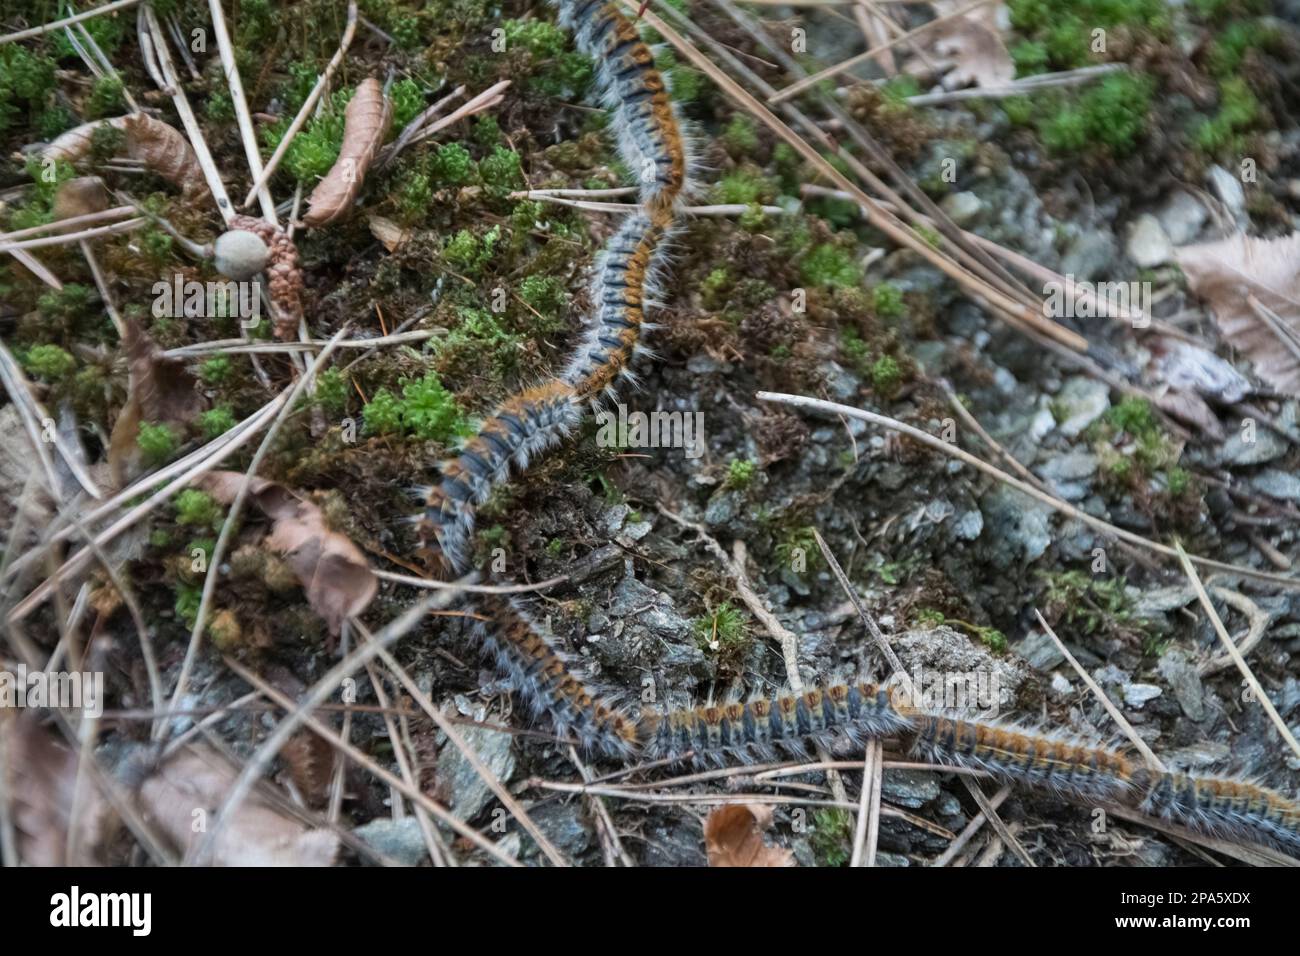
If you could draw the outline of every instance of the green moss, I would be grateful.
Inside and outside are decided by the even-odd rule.
[[[51,344],[33,346],[22,358],[22,363],[27,370],[36,376],[50,382],[60,380],[73,371],[77,363],[72,355],[59,346]]]
[[[201,603],[202,591],[200,587],[182,584],[177,584],[177,595],[174,607],[174,611],[188,629],[192,630],[197,622],[198,613]]]
[[[472,430],[450,392],[446,390],[435,373],[429,372],[419,380],[403,380],[402,385],[402,396],[399,401],[387,388],[378,390],[363,410],[366,431],[373,434],[406,433],[420,439],[437,441],[445,444],[454,438],[471,434]]]
[[[55,89],[55,61],[41,54],[35,53],[17,42],[0,47],[0,134],[20,122],[25,108],[29,113],[42,111]]]
[[[749,487],[757,471],[757,463],[752,460],[744,459],[734,459],[729,464],[727,473],[724,483],[724,488],[739,490]]]
[[[105,76],[95,80],[86,104],[87,118],[92,119],[119,115],[127,108],[123,93],[123,84],[120,76]]]
[[[694,619],[692,623],[696,638],[702,646],[709,647],[716,643],[721,651],[733,651],[748,644],[749,638],[748,620],[745,612],[734,606],[729,602],[723,602],[709,614]]]
[[[459,143],[453,142],[441,145],[430,163],[430,173],[439,186],[447,186],[454,187],[466,185],[477,179],[477,169],[469,152]]]
[[[1256,125],[1262,115],[1262,107],[1245,81],[1237,76],[1224,81],[1220,88],[1220,106],[1214,117],[1205,120],[1194,130],[1195,143],[1206,153],[1214,154],[1234,145],[1241,133]]]
[[[813,286],[848,287],[859,285],[861,281],[861,271],[859,266],[847,251],[837,246],[829,244],[823,244],[814,247],[803,257],[799,265],[800,277],[805,284]]]
[[[355,89],[339,90],[329,97],[328,105],[319,116],[313,117],[292,141],[285,155],[282,167],[296,179],[309,183],[325,175],[337,160],[341,147],[344,125],[344,110]],[[266,129],[265,137],[268,147],[273,150],[280,143],[292,117],[288,115],[280,122]]]
[[[519,291],[521,299],[547,320],[557,318],[566,300],[566,290],[563,281],[555,276],[529,275],[522,281]]]
[[[825,867],[842,867],[850,861],[852,853],[853,817],[845,810],[838,808],[818,808],[812,812],[813,826],[810,842],[815,857],[819,865]]]
[[[902,371],[896,359],[888,355],[882,355],[871,365],[870,374],[873,390],[883,398],[890,398],[897,392],[903,377]]]
[[[749,117],[743,114],[735,114],[721,133],[721,140],[724,147],[734,158],[751,158],[758,149],[759,143],[756,126]]]
[[[1105,421],[1121,431],[1140,439],[1160,436],[1160,424],[1155,412],[1150,403],[1144,399],[1133,397],[1127,397],[1107,411],[1104,416]]]
[[[179,444],[177,436],[173,429],[166,424],[141,423],[137,437],[137,444],[143,453],[145,461],[150,466],[162,464],[175,455]]]
[[[518,153],[505,147],[497,146],[478,163],[479,173],[485,188],[493,196],[500,198],[515,190],[522,188],[524,184],[521,161]]]
[[[813,526],[796,526],[787,529],[775,546],[774,553],[777,562],[784,567],[792,567],[796,556],[801,556],[805,567],[815,567],[821,560],[821,551],[817,544]]]
[[[895,286],[889,283],[879,283],[872,291],[872,307],[877,316],[884,318],[899,318],[904,314],[905,306],[902,292]]]
[[[314,397],[315,403],[325,410],[334,414],[339,414],[346,410],[348,389],[346,379],[342,371],[337,368],[330,368],[319,374],[316,379]]]
[[[419,83],[412,78],[404,78],[393,83],[390,89],[390,98],[392,105],[392,128],[399,132],[425,108],[424,96]]]
[[[427,215],[433,203],[434,190],[429,175],[416,172],[403,177],[394,195],[394,201],[399,219],[404,223],[409,225],[420,221]]]
[[[197,489],[185,489],[178,494],[173,503],[178,524],[192,527],[217,529],[221,525],[224,513],[222,507],[207,493]]]
[[[491,257],[501,234],[501,226],[495,225],[480,237],[467,229],[462,229],[449,239],[443,250],[444,256],[449,263],[467,276],[476,276]]]
[[[1040,114],[1038,132],[1045,146],[1058,153],[1077,153],[1093,148],[1105,149],[1118,156],[1131,152],[1145,133],[1155,84],[1150,77],[1125,73],[1109,74],[1072,101],[1060,98],[1046,100],[1046,109]]]
[[[591,61],[582,54],[570,50],[567,33],[552,22],[539,20],[506,20],[502,25],[505,32],[507,52],[520,46],[527,51],[527,69],[530,75],[528,85],[545,96],[569,99],[580,97],[590,84],[594,74]]]
[[[198,420],[199,426],[205,438],[212,439],[226,432],[235,427],[236,420],[230,407],[222,404],[201,414]]]
[[[210,386],[220,385],[229,379],[231,368],[231,359],[225,355],[216,355],[202,362],[198,368],[198,374],[201,381]]]

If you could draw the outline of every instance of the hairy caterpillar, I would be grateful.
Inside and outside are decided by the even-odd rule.
[[[367,172],[387,133],[392,117],[391,104],[378,79],[371,77],[359,84],[345,110],[343,139],[338,159],[317,185],[308,199],[309,207],[301,219],[306,226],[319,227],[340,219],[349,212],[364,183]]]
[[[486,617],[471,624],[471,635],[488,660],[508,679],[534,716],[548,714],[559,734],[572,734],[585,753],[627,762],[636,759],[714,763],[805,755],[809,744],[896,738],[907,753],[940,765],[978,770],[1081,802],[1131,808],[1209,835],[1236,837],[1300,853],[1300,805],[1275,792],[1242,780],[1146,770],[1121,752],[1072,738],[996,723],[920,712],[871,683],[840,683],[719,704],[661,710],[647,708],[635,717],[615,699],[602,696],[518,604],[493,598],[479,598],[474,604]],[[578,47],[597,59],[603,98],[610,111],[620,156],[640,177],[640,208],[622,223],[599,258],[594,285],[595,315],[561,377],[508,399],[443,469],[441,483],[427,491],[421,531],[443,563],[460,572],[468,566],[475,511],[495,486],[566,435],[579,419],[581,403],[609,394],[628,370],[646,327],[645,308],[662,264],[678,201],[687,187],[691,161],[676,113],[650,51],[631,23],[610,0],[555,0],[561,22],[574,31]]]

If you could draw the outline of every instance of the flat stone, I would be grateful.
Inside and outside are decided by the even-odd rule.
[[[1126,705],[1139,710],[1149,701],[1163,694],[1162,688],[1156,685],[1141,683],[1131,683],[1124,686],[1122,690],[1123,698]]]
[[[1073,277],[1078,280],[1094,280],[1111,273],[1118,251],[1118,246],[1114,237],[1108,230],[1084,232],[1073,242],[1062,258],[1059,271],[1064,275]]]
[[[491,790],[460,750],[450,742],[443,746],[437,762],[439,778],[448,782],[452,796],[452,810],[461,820],[470,820],[477,816],[495,797]],[[461,738],[498,780],[504,783],[509,780],[515,770],[515,760],[512,750],[513,735],[481,727],[469,726],[458,728]]]
[[[1185,652],[1178,648],[1172,646],[1163,654],[1156,668],[1169,684],[1181,708],[1188,718],[1195,722],[1203,720],[1206,715],[1206,707],[1204,697],[1204,689],[1196,667]]]
[[[1192,242],[1200,233],[1208,217],[1208,211],[1196,197],[1184,190],[1176,190],[1169,197],[1157,213],[1159,221],[1170,241],[1177,246]]]
[[[918,810],[939,796],[940,790],[937,775],[927,771],[892,771],[882,779],[881,794],[884,799],[894,804]]]
[[[415,817],[407,816],[400,819],[380,818],[356,828],[352,833],[375,850],[405,866],[418,866],[427,856],[427,849],[419,823]]]
[[[1173,244],[1157,218],[1150,214],[1143,214],[1136,219],[1130,229],[1125,249],[1128,256],[1139,268],[1152,268],[1169,262],[1173,256]]]
[[[1275,469],[1267,469],[1251,477],[1250,482],[1253,489],[1272,498],[1300,502],[1300,477],[1288,472]]]
[[[1076,376],[1067,380],[1055,398],[1054,405],[1059,420],[1058,429],[1065,437],[1075,438],[1110,408],[1109,389],[1106,384],[1083,376]]]
[[[1214,165],[1207,171],[1207,181],[1215,195],[1220,199],[1236,219],[1240,222],[1246,217],[1246,201],[1243,187],[1239,178],[1221,166]]]
[[[954,223],[960,226],[966,225],[975,220],[984,209],[984,202],[974,193],[967,190],[947,195],[939,205]]]
[[[1264,425],[1257,424],[1250,434],[1240,428],[1233,430],[1218,450],[1218,459],[1221,464],[1246,466],[1266,463],[1281,457],[1287,452],[1289,447],[1286,441]]]
[[[1064,657],[1049,636],[1044,631],[1031,630],[1027,636],[1013,646],[1016,653],[1035,669],[1041,672],[1049,672],[1065,661]]]

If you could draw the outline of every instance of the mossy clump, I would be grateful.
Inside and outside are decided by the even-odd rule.
[[[1101,149],[1119,157],[1130,153],[1146,133],[1155,83],[1150,77],[1126,73],[1110,74],[1073,100],[1061,98],[1048,98],[1047,108],[1039,114],[1038,133],[1045,146],[1057,153],[1085,153],[1090,150]]]
[[[58,345],[44,344],[31,347],[22,358],[22,364],[28,372],[48,382],[56,382],[67,376],[76,366],[76,362],[72,355]]]
[[[693,620],[692,625],[697,639],[703,647],[718,652],[734,659],[748,646],[750,638],[748,618],[745,612],[730,603],[724,601],[707,614]]]
[[[136,442],[142,453],[147,465],[154,466],[164,463],[174,456],[179,446],[179,439],[173,427],[165,423],[145,423],[140,424]]]
[[[495,225],[480,236],[468,229],[461,229],[448,240],[443,249],[443,255],[449,265],[465,276],[472,277],[478,275],[484,266],[490,259],[501,235],[501,226]]]
[[[417,380],[405,380],[401,383],[402,395],[400,400],[386,388],[380,388],[362,410],[366,429],[369,434],[408,434],[420,439],[436,441],[447,445],[452,439],[470,435],[472,431],[453,395],[443,386],[436,373],[430,372]]]
[[[313,402],[328,412],[338,414],[346,410],[348,389],[346,378],[341,370],[337,368],[331,368],[319,373],[316,379]]]
[[[203,383],[212,386],[220,385],[229,379],[231,368],[231,359],[225,355],[217,355],[203,361],[198,368],[198,376]]]
[[[222,405],[211,409],[201,414],[198,419],[199,428],[204,437],[209,440],[225,433],[235,427],[236,420],[230,406]]]
[[[529,73],[528,86],[545,96],[569,99],[579,98],[589,86],[594,76],[592,63],[587,57],[571,49],[567,33],[553,22],[539,20],[506,20],[502,25],[505,35],[507,53],[521,47],[525,52],[525,68]]]
[[[905,309],[903,294],[896,286],[890,283],[880,283],[872,289],[872,307],[874,312],[878,317],[888,319],[900,318],[904,313]]]
[[[0,134],[20,124],[25,107],[28,117],[39,116],[52,101],[55,84],[56,62],[48,57],[32,51],[17,43],[0,46]]]
[[[119,75],[106,76],[95,79],[86,102],[86,115],[89,120],[118,115],[126,109],[123,83]]]
[[[734,459],[729,463],[726,477],[724,481],[724,487],[729,489],[742,490],[750,486],[758,470],[757,463],[749,459]]]
[[[216,500],[209,494],[198,489],[185,489],[178,494],[173,503],[178,524],[189,527],[215,530],[222,524],[223,510]]]
[[[1225,80],[1220,87],[1220,102],[1218,110],[1214,116],[1203,120],[1194,130],[1193,137],[1198,147],[1207,154],[1213,155],[1240,145],[1242,134],[1257,124],[1264,115],[1263,108],[1246,82],[1237,76]]]
[[[1011,44],[1013,56],[1020,74],[1073,69],[1101,59],[1104,54],[1104,35],[1093,32],[1121,27],[1164,36],[1170,29],[1170,16],[1164,0],[1073,0],[1066,6],[1050,0],[1011,0],[1008,4],[1011,26],[1024,39]],[[1094,50],[1094,45],[1100,39],[1103,48]]]
[[[497,146],[478,163],[479,174],[484,187],[490,195],[496,198],[503,198],[511,192],[522,188],[524,184],[521,157],[517,152],[502,146]]]
[[[813,827],[810,837],[811,846],[817,863],[824,867],[843,867],[852,857],[853,816],[845,810],[838,808],[818,808],[812,812]]]
[[[903,372],[897,360],[889,355],[882,355],[873,362],[870,368],[870,375],[873,391],[882,398],[887,399],[891,398],[898,392],[903,380]]]
[[[800,279],[807,285],[818,287],[850,287],[859,285],[862,278],[861,268],[848,251],[837,245],[826,243],[812,247],[802,258],[799,264]]]

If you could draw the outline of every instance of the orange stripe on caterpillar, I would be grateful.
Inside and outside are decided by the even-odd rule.
[[[918,716],[915,721],[916,733],[911,746],[913,752],[933,762],[982,770],[1003,778],[1090,800],[1121,800],[1133,790],[1133,768],[1129,760],[1121,754],[1068,739],[995,724],[936,716]]]
[[[525,612],[509,601],[486,596],[479,604],[492,618],[489,622],[474,621],[473,627],[483,652],[510,681],[535,716],[545,713],[550,716],[559,735],[573,734],[584,752],[624,759],[634,756],[637,745],[637,726],[616,704],[594,692],[571,666],[546,632],[535,625]]]
[[[642,202],[649,209],[669,210],[687,187],[690,163],[689,150],[661,73],[656,69],[650,48],[641,40],[634,24],[611,2],[604,0],[556,0],[561,23],[573,30],[578,47],[597,61],[597,78],[619,142],[620,156],[638,177]]]
[[[634,213],[626,219],[607,244],[598,261],[593,289],[596,308],[594,320],[574,354],[563,377],[572,384],[580,398],[594,397],[610,389],[620,377],[630,377],[630,366],[639,344],[645,321],[645,303],[648,292],[654,288],[666,234],[665,226],[641,213]]]
[[[1293,854],[1300,853],[1300,805],[1278,793],[1250,782],[1173,772],[1142,770],[1135,772],[1140,798],[1134,805],[1143,813],[1183,825],[1195,831],[1217,837],[1240,838],[1264,843]]]
[[[451,571],[463,572],[468,565],[477,507],[487,500],[494,487],[508,480],[512,466],[522,473],[532,458],[561,440],[577,422],[579,412],[572,387],[557,379],[517,394],[501,405],[480,427],[476,435],[467,440],[457,454],[442,466],[440,483],[428,490],[424,512],[418,523],[425,547],[444,560]]]
[[[638,736],[643,743],[643,755],[650,759],[683,760],[689,753],[697,762],[718,763],[727,756],[745,761],[774,759],[781,753],[804,756],[810,743],[830,743],[841,737],[860,745],[867,740],[907,732],[912,722],[894,709],[886,692],[871,684],[861,683],[812,688],[799,695],[783,694],[727,704],[644,713],[638,722]]]

